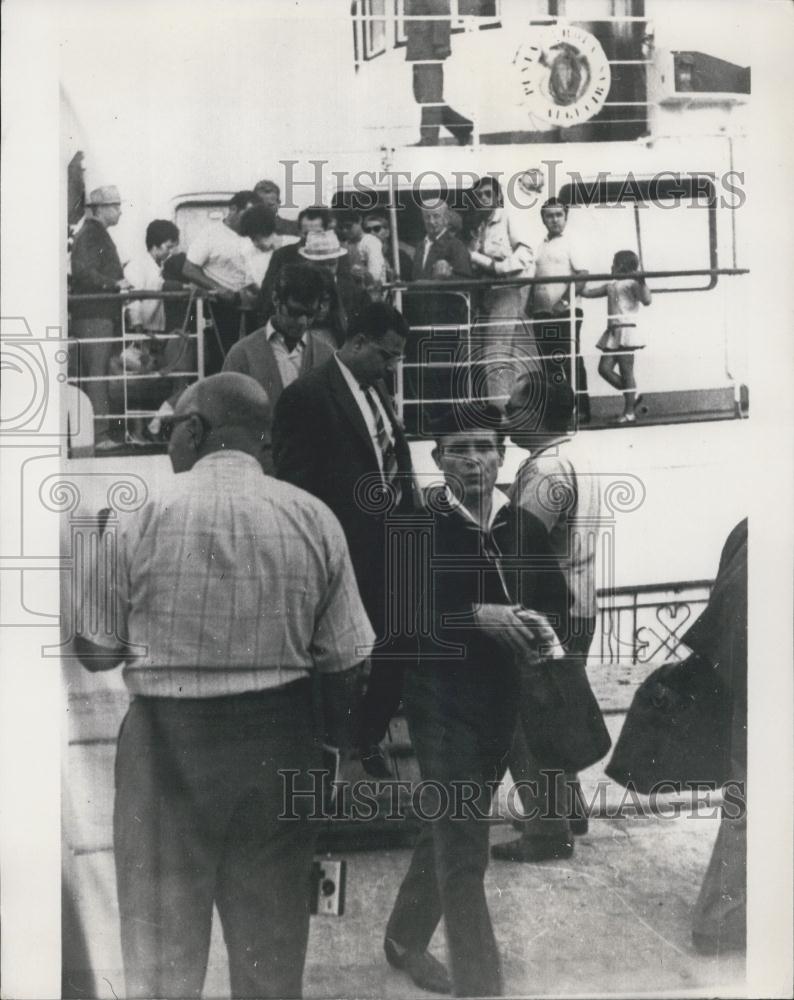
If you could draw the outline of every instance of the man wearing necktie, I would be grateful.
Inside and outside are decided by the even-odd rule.
[[[364,702],[358,743],[365,769],[374,777],[385,778],[390,775],[378,746],[400,701],[405,660],[392,658],[400,645],[399,629],[387,616],[387,597],[392,597],[392,568],[387,561],[387,520],[399,513],[411,513],[418,506],[408,445],[384,382],[403,355],[408,331],[403,315],[384,302],[373,302],[366,306],[352,323],[342,347],[328,362],[298,379],[284,390],[276,407],[273,428],[274,461],[278,477],[304,489],[325,502],[338,517],[346,536],[362,599],[378,638]]]
[[[423,431],[419,415],[431,413],[434,401],[453,397],[455,384],[448,369],[427,366],[426,362],[444,360],[454,363],[466,360],[464,352],[465,338],[461,337],[458,328],[467,322],[468,312],[464,295],[459,292],[432,291],[419,285],[414,290],[409,286],[403,297],[406,318],[417,334],[408,344],[403,386],[406,403],[406,425],[413,434]],[[456,234],[454,212],[445,201],[426,202],[422,208],[422,219],[426,234],[423,240],[416,244],[410,278],[412,282],[439,281],[470,278],[472,274],[469,252]],[[415,405],[414,400],[424,400],[424,405]]]

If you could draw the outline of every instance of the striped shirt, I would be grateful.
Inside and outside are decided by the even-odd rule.
[[[344,671],[370,655],[374,636],[359,596],[344,534],[332,512],[320,501],[294,486],[264,475],[256,459],[236,450],[209,454],[188,471],[175,476],[169,487],[119,524],[117,574],[118,636],[139,647],[124,665],[123,677],[131,693],[153,696],[202,698],[237,694],[281,686],[315,669],[324,672]],[[111,638],[99,644],[117,645]]]

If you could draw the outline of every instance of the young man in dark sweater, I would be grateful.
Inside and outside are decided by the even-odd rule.
[[[434,459],[444,475],[445,485],[428,497],[433,541],[415,594],[419,621],[431,624],[420,637],[420,663],[407,673],[403,702],[423,781],[443,787],[441,816],[425,824],[387,925],[384,947],[389,964],[405,970],[420,988],[466,996],[494,996],[502,993],[501,965],[484,891],[489,839],[488,815],[494,790],[502,777],[516,722],[520,685],[520,664],[541,659],[559,642],[554,630],[564,633],[569,594],[543,527],[531,514],[512,508],[494,485],[505,454],[500,412],[493,407],[459,407],[439,415],[436,421]],[[426,949],[443,914],[451,964],[451,985],[444,968]]]

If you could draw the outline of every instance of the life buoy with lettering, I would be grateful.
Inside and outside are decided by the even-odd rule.
[[[518,103],[527,110],[535,128],[545,130],[558,127],[565,128],[588,121],[600,111],[606,101],[611,85],[611,72],[609,62],[600,43],[591,33],[573,25],[556,25],[551,27],[533,26],[531,38],[519,46],[513,61],[517,78]]]

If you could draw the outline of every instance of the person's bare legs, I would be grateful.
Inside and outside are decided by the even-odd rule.
[[[621,376],[616,369],[618,360],[615,355],[615,352],[610,351],[603,354],[599,363],[598,370],[599,375],[610,385],[614,388],[619,390],[623,390],[623,384]]]
[[[624,397],[624,417],[632,420],[635,416],[636,394],[636,382],[634,374],[634,355],[631,350],[618,355],[617,360],[620,379]]]

